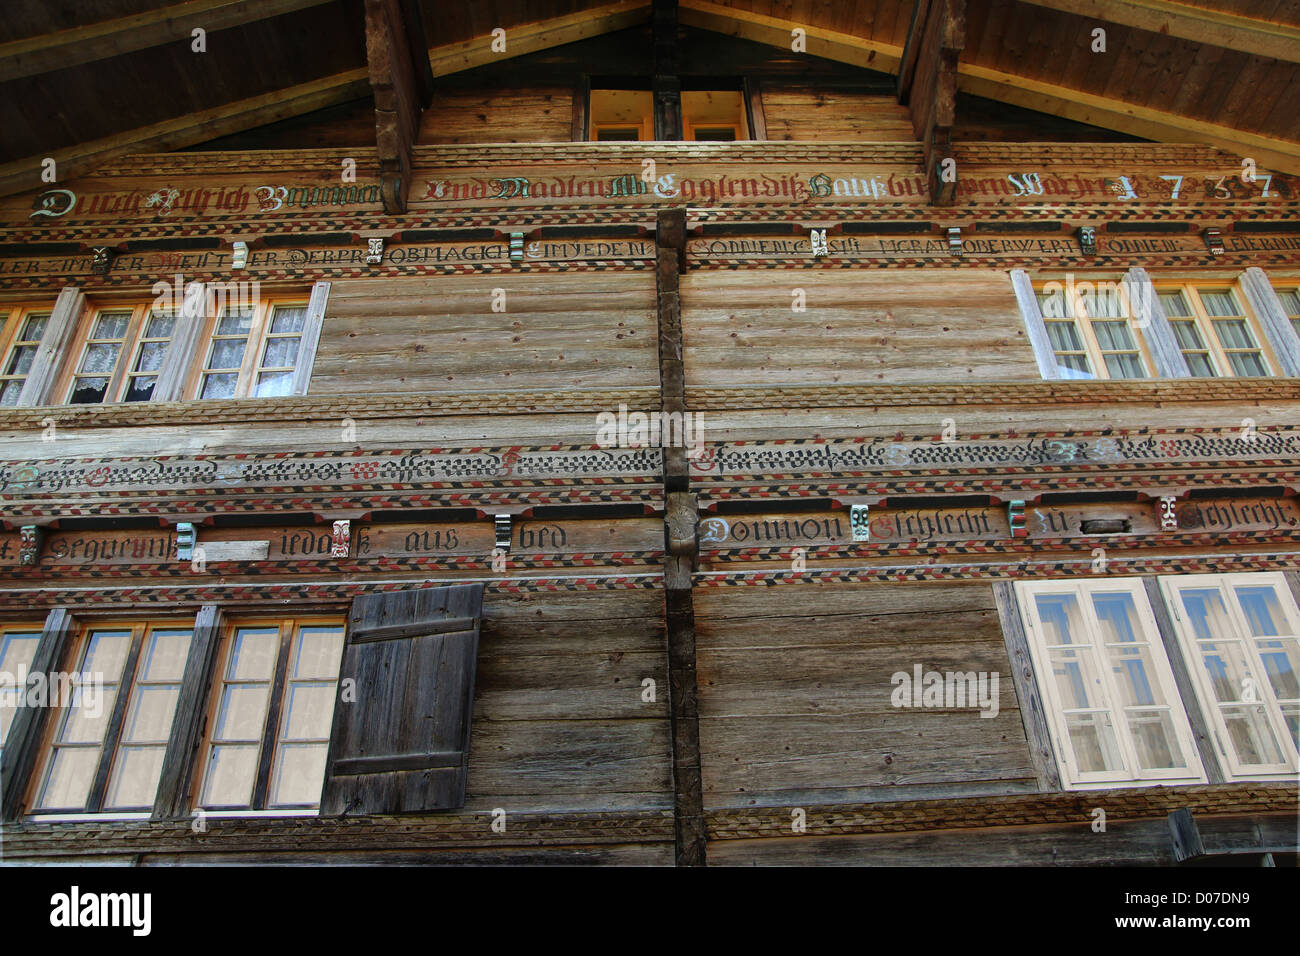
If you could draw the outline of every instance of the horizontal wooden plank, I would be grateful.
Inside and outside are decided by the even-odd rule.
[[[459,752],[438,752],[430,753],[406,754],[342,759],[335,761],[331,768],[332,774],[345,776],[416,770],[451,769],[460,767],[464,755]]]

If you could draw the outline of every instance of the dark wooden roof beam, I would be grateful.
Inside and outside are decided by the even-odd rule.
[[[936,205],[952,205],[956,197],[956,172],[951,143],[951,132],[955,122],[956,97],[958,82],[958,58],[964,45],[966,8],[965,0],[918,0],[900,70],[899,93],[901,102],[910,102],[914,133],[924,148],[924,164],[932,202]]]
[[[367,61],[375,105],[377,150],[380,169],[381,189],[385,211],[390,214],[405,213],[411,177],[412,151],[418,135],[422,111],[431,102],[433,78],[424,43],[424,30],[416,0],[365,0],[365,18]]]

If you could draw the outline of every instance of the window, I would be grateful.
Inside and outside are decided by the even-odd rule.
[[[40,624],[17,624],[13,625],[0,625],[0,753],[3,747],[18,707],[25,705],[26,676],[34,659],[42,630]]]
[[[284,302],[269,302],[250,306],[242,305],[222,306],[214,317],[202,367],[198,370],[197,398],[284,397],[293,393],[293,382],[300,355],[300,348],[305,329],[308,307],[306,303]]]
[[[1119,579],[1101,582],[1029,582],[1016,585],[1031,652],[1065,787],[1072,789],[1111,785],[1118,782],[1204,782],[1205,777],[1146,595],[1140,581]]]
[[[652,93],[647,90],[607,90],[593,89],[589,96],[590,134],[592,141],[608,142],[623,141],[649,141],[654,139]]]
[[[1294,778],[1300,759],[1300,683],[1300,613],[1281,573],[1171,576],[1160,580],[1173,614],[1175,628],[1204,711],[1211,722],[1228,777],[1248,779]]]
[[[733,141],[746,139],[745,113],[743,95],[740,91],[724,91],[684,91],[681,95],[684,139],[690,141]]]
[[[16,406],[50,317],[51,312],[21,308],[12,309],[4,328],[13,335],[7,343],[0,342],[3,346],[3,363],[0,367],[0,407],[11,407]]]
[[[1227,287],[1181,285],[1176,287],[1157,286],[1157,293],[1193,377],[1236,376],[1267,376],[1274,373],[1261,343],[1262,338],[1253,318],[1246,313],[1237,292]]]
[[[1077,379],[1134,379],[1147,377],[1151,366],[1143,345],[1131,325],[1127,297],[1118,291],[1118,283],[1099,282],[1095,284],[1084,282],[1075,287],[1072,283],[1063,287],[1058,283],[1035,293],[1061,377]]]
[[[330,620],[289,620],[232,624],[228,631],[213,703],[198,805],[207,809],[245,809],[314,808],[319,806],[343,644],[343,622]]]
[[[161,622],[113,623],[86,625],[79,631],[74,670],[50,686],[51,703],[59,704],[32,804],[33,812],[148,811],[153,806],[192,635],[190,624]]]
[[[1300,289],[1279,289],[1277,293],[1284,311],[1288,316],[1298,335],[1300,335]]]
[[[77,342],[75,362],[65,392],[68,404],[147,401],[151,398],[165,354],[170,344],[176,321],[174,313],[156,310],[151,306],[94,309]]]

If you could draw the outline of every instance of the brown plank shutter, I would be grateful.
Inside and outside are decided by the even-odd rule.
[[[321,809],[321,815],[362,815],[428,811],[461,807],[464,801],[483,586],[475,584],[363,595],[355,599],[349,617]]]

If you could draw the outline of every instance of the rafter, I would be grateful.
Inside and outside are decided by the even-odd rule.
[[[188,42],[195,27],[213,32],[324,4],[330,0],[188,0],[141,13],[7,42],[0,44],[0,82],[61,69],[182,40]]]
[[[1063,86],[1045,83],[961,61],[956,74],[959,91],[1156,141],[1206,144],[1255,160],[1259,167],[1300,175],[1300,143],[1276,139],[1209,122],[1094,95]],[[705,0],[679,0],[679,19],[684,24],[788,49],[792,22],[733,9]],[[896,73],[903,61],[903,47],[832,31],[807,28],[809,54],[876,70]]]
[[[1024,3],[1176,37],[1198,43],[1211,45],[1290,62],[1300,62],[1300,27],[1249,18],[1234,14],[1167,0],[1020,0]]]
[[[955,202],[957,186],[951,139],[951,132],[955,122],[958,60],[965,38],[965,0],[917,0],[900,71],[899,84],[899,102],[910,103],[914,134],[923,145],[925,170],[931,201],[937,205],[949,205]]]

